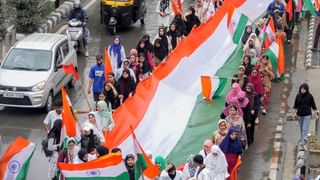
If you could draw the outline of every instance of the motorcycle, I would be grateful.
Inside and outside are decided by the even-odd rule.
[[[84,23],[77,19],[72,19],[70,20],[69,20],[67,24],[68,24],[68,28],[66,30],[66,35],[70,40],[72,44],[72,45],[77,52],[81,50],[81,49],[84,50],[83,38],[84,34],[83,29]]]

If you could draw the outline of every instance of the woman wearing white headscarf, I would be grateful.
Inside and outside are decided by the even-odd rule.
[[[224,154],[217,145],[213,145],[211,149],[211,153],[205,158],[204,163],[206,167],[209,171],[210,176],[210,180],[225,180],[228,176],[229,178],[228,169],[228,164]]]
[[[113,120],[111,107],[109,107],[107,103],[104,101],[98,101],[97,104],[96,112],[95,113],[97,118],[101,125],[102,129],[103,132],[110,131],[114,128],[114,120]]]
[[[98,136],[98,137],[100,140],[100,142],[104,143],[105,141],[105,140],[102,129],[103,129],[103,126],[101,125],[100,118],[97,118],[97,114],[95,112],[91,112],[88,114],[88,118],[82,125],[82,129],[89,124],[93,126],[93,133]]]
[[[246,54],[248,54],[250,49],[254,49],[252,48],[256,49],[257,54],[260,54],[261,44],[260,40],[258,39],[256,34],[255,33],[251,33],[249,37],[244,46],[245,55]],[[250,43],[250,39],[253,43],[251,45]]]

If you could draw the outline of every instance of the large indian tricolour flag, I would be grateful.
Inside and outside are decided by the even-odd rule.
[[[233,43],[238,44],[245,30],[245,28],[249,21],[248,22],[248,17],[239,11],[236,11],[235,7],[234,6],[230,4],[229,6],[228,13],[228,19],[227,23],[228,29],[232,37]]]
[[[225,96],[230,88],[230,79],[224,86],[219,96],[215,97],[210,103],[203,101],[201,81],[201,76],[206,75],[213,77],[232,77],[240,63],[243,53],[243,47],[234,43],[233,38],[229,32],[227,27],[229,6],[223,5],[207,22],[194,29],[190,35],[182,40],[172,53],[170,53],[166,62],[159,65],[150,77],[147,78],[138,84],[134,96],[127,99],[113,114],[116,126],[111,132],[106,135],[106,146],[110,148],[121,147],[123,154],[127,154],[132,153],[132,143],[133,139],[130,130],[131,125],[141,146],[150,152],[155,156],[160,155],[166,157],[168,161],[172,161],[176,163],[185,162],[188,154],[198,154],[204,140],[211,137],[213,131],[217,129],[217,125],[221,111],[223,110],[225,101]],[[227,0],[224,2],[235,2],[234,7],[242,13],[250,11],[250,17],[255,18],[260,17],[263,12],[267,7],[271,0],[246,0]],[[212,85],[212,90],[217,90],[221,83],[215,81]]]
[[[123,160],[122,161],[122,157],[121,153],[113,153],[106,155],[98,158],[98,159],[84,163],[78,164],[72,164],[58,163],[58,166],[66,180],[122,180],[127,180],[129,179],[129,175]]]
[[[34,152],[35,148],[35,144],[21,137],[17,137],[15,140],[7,149],[0,161],[0,179],[3,180],[24,180],[26,179],[29,167],[30,161]]]

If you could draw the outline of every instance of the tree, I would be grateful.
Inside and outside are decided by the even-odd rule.
[[[48,16],[53,9],[53,8],[50,2],[46,0],[5,0],[7,1],[7,5],[13,8],[14,10],[13,16],[14,16],[13,20],[16,27],[17,32],[24,33],[31,33],[36,31],[42,23],[46,21]]]
[[[0,0],[0,37],[3,37],[5,35],[6,31],[5,20],[6,19],[5,16],[4,8],[5,10],[3,2]]]

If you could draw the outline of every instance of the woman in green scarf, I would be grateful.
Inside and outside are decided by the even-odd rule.
[[[98,117],[100,120],[103,130],[103,132],[111,131],[114,127],[114,121],[112,115],[112,111],[110,107],[109,107],[105,101],[98,101],[96,105],[96,113]]]
[[[167,162],[166,161],[162,156],[157,156],[155,159],[155,166],[157,167],[162,171],[166,169]]]

